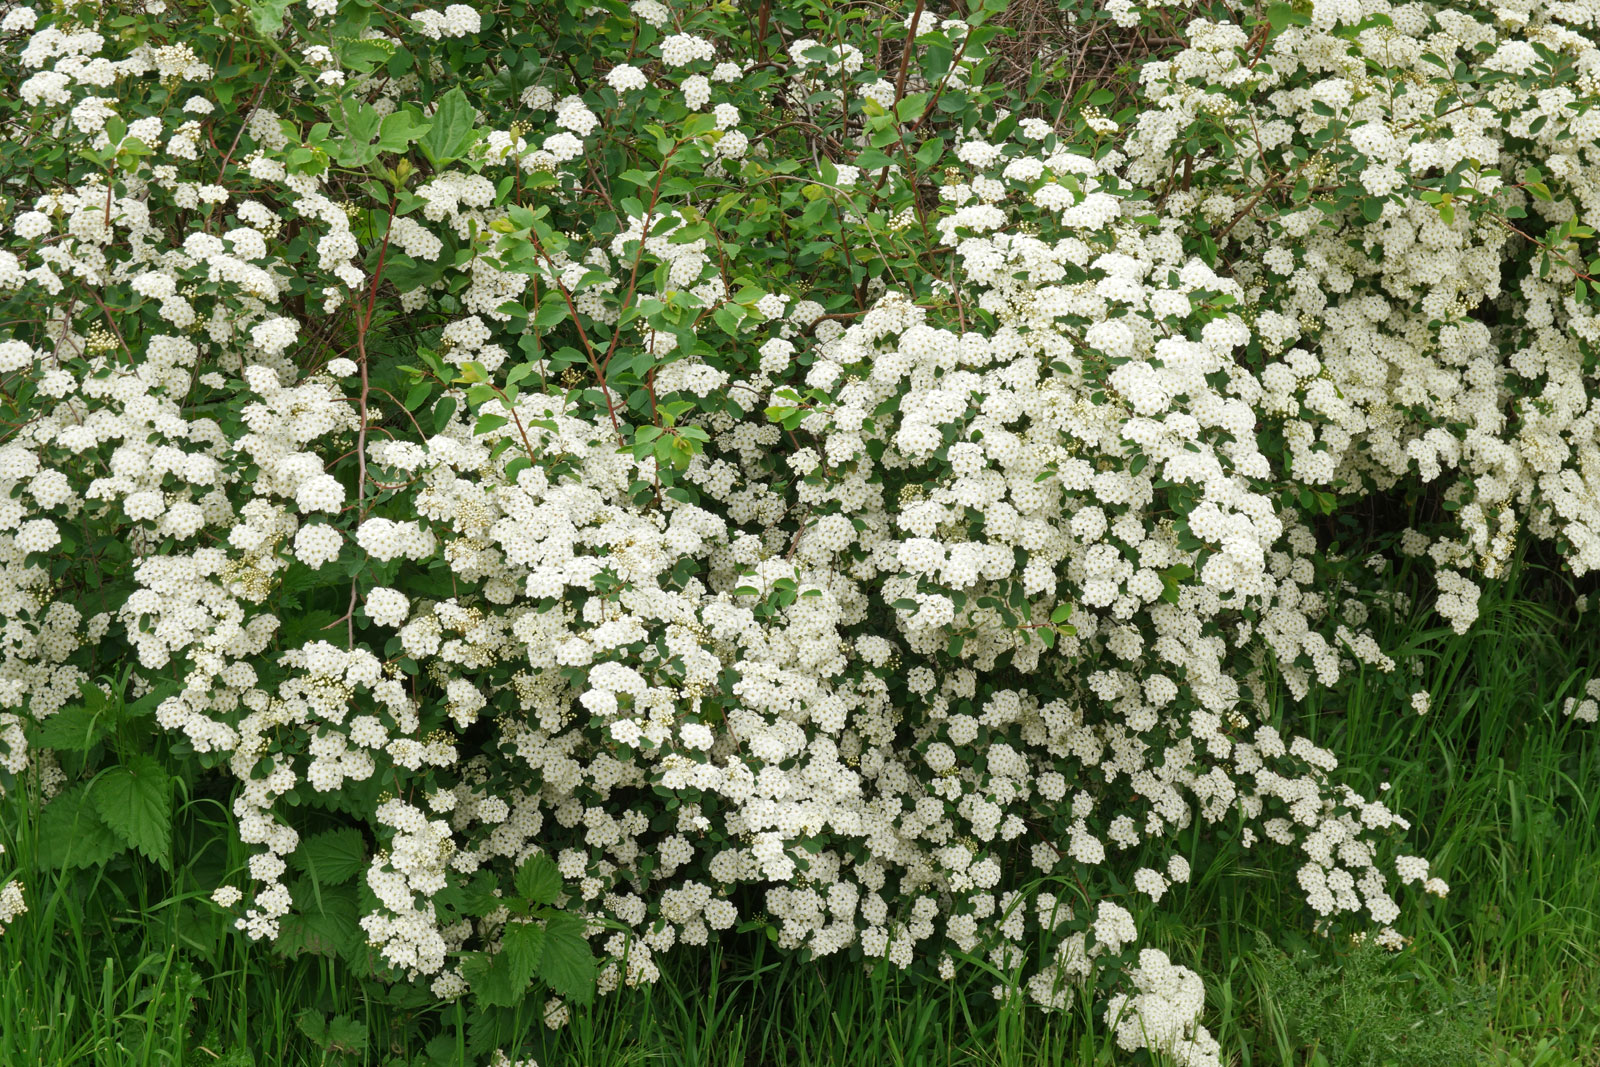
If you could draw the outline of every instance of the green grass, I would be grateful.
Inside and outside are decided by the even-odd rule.
[[[1344,932],[1317,938],[1293,880],[1294,857],[1282,849],[1182,842],[1195,876],[1141,919],[1141,938],[1206,976],[1209,1026],[1234,1064],[1374,1067],[1481,1063],[1543,1067],[1600,1063],[1600,733],[1559,711],[1600,664],[1600,622],[1569,614],[1570,593],[1532,567],[1484,593],[1478,625],[1461,639],[1425,611],[1377,624],[1385,644],[1422,662],[1423,674],[1407,679],[1369,669],[1333,696],[1309,700],[1287,724],[1347,755],[1339,774],[1358,789],[1383,796],[1414,825],[1407,840],[1452,887],[1444,901],[1407,892],[1401,928],[1414,941],[1395,955],[1359,949]],[[192,794],[179,810],[172,871],[122,855],[102,869],[63,876],[33,867],[38,798],[18,791],[0,803],[3,858],[26,883],[29,909],[0,939],[0,1065],[344,1065],[488,1062],[471,1050],[518,1033],[531,1040],[541,1067],[804,1065],[1024,1067],[1031,1064],[1133,1064],[1086,1005],[1054,1017],[992,997],[999,976],[966,966],[951,983],[831,960],[811,965],[775,949],[758,929],[703,952],[667,954],[661,983],[604,999],[557,1032],[508,1012],[498,1035],[467,1032],[455,1010],[396,998],[316,955],[283,962],[235,933],[204,897],[245,855],[226,835],[226,797]],[[1418,717],[1403,696],[1419,686],[1433,693],[1433,711]]]

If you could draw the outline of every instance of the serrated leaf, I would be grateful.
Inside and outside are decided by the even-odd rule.
[[[557,993],[580,1005],[588,1005],[593,999],[598,968],[591,949],[583,935],[584,923],[578,916],[567,913],[560,913],[551,917],[546,924],[543,951],[539,969],[540,976]]]
[[[477,952],[462,959],[462,973],[472,990],[483,1004],[493,1007],[511,1007],[520,1002],[526,990],[514,983],[509,958],[503,952],[490,957]]]
[[[366,866],[365,845],[361,832],[353,828],[344,828],[315,835],[305,839],[289,857],[292,865],[308,874],[321,886],[341,885],[351,880]]]
[[[296,1017],[296,1026],[306,1037],[319,1046],[323,1045],[326,1041],[328,1033],[327,1017],[321,1012],[311,1008],[307,1008]]]
[[[507,925],[503,933],[501,954],[506,960],[511,983],[519,992],[525,990],[539,969],[543,955],[546,934],[545,929],[534,923],[516,922]]]
[[[326,1032],[326,1049],[348,1054],[360,1054],[367,1049],[368,1034],[367,1027],[362,1023],[348,1016],[338,1015],[329,1021]]]
[[[308,879],[299,879],[291,891],[295,908],[280,920],[278,934],[272,945],[280,954],[292,958],[308,954],[349,959],[354,957],[357,950],[365,947],[365,935],[359,926],[354,893],[350,888],[331,887],[324,889],[312,886]]]
[[[542,853],[530,857],[520,866],[515,875],[515,887],[521,897],[534,903],[542,905],[552,905],[562,892],[562,878],[556,865],[547,854]]]
[[[90,793],[96,811],[102,820],[122,841],[156,862],[167,865],[171,841],[171,779],[153,757],[138,754],[104,772],[92,784]]]
[[[40,823],[37,858],[40,863],[50,868],[97,867],[125,848],[114,832],[101,820],[88,796],[88,783],[80,783],[65,789],[44,806]]]
[[[60,750],[86,751],[106,735],[110,726],[108,714],[102,709],[94,709],[84,706],[65,707],[42,722],[37,728],[35,743],[41,747]]]
[[[162,701],[182,691],[183,687],[179,682],[167,681],[157,685],[140,698],[124,705],[122,709],[122,717],[126,719],[151,714]]]

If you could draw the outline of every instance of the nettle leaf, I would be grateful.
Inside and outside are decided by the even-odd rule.
[[[536,904],[545,905],[553,904],[562,892],[562,878],[556,865],[547,854],[542,853],[529,857],[519,868],[515,877],[515,887],[520,896]]]
[[[35,743],[41,747],[60,750],[86,751],[107,735],[110,725],[109,713],[102,707],[74,706],[64,708],[44,721],[36,730]]]
[[[125,705],[122,710],[123,719],[152,714],[160,703],[182,691],[183,687],[181,683],[173,681],[159,683],[143,696]]]
[[[123,763],[106,770],[92,784],[90,792],[96,812],[124,843],[164,866],[168,863],[171,839],[171,779],[153,757],[141,754],[130,757]]]
[[[309,954],[350,959],[365,945],[365,935],[359,925],[355,893],[352,888],[318,887],[308,879],[298,879],[291,888],[294,909],[280,920],[279,933],[273,944],[278,952],[291,958]]]
[[[341,885],[351,880],[366,866],[365,842],[360,831],[354,828],[344,828],[307,837],[289,857],[292,865],[310,875],[320,886]]]
[[[65,789],[44,806],[39,827],[37,859],[44,866],[56,869],[100,866],[125,848],[124,844],[99,816],[88,794],[88,783],[80,783]]]
[[[586,1005],[593,1000],[598,970],[590,945],[583,935],[585,923],[578,915],[560,913],[551,917],[545,926],[545,939],[539,971],[542,978],[555,992],[581,1005]]]
[[[502,946],[501,955],[506,959],[510,980],[518,991],[526,990],[527,986],[539,969],[543,956],[546,938],[546,930],[532,922],[514,922],[507,925],[502,935]]]
[[[520,987],[515,983],[511,968],[511,961],[504,951],[491,957],[483,953],[473,953],[463,957],[461,965],[462,974],[477,997],[483,1004],[493,1007],[511,1007],[520,1002],[525,993],[525,987]]]

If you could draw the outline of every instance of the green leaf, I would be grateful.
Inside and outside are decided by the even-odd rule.
[[[435,406],[433,414],[436,432],[443,432],[444,428],[449,424],[455,413],[458,405],[456,398],[452,396],[443,396]]]
[[[317,887],[307,879],[298,879],[290,889],[294,908],[280,920],[279,932],[273,943],[279,954],[292,958],[308,954],[353,959],[357,949],[365,948],[365,935],[358,924],[355,894],[351,887]]]
[[[409,390],[404,401],[404,407],[410,411],[416,412],[432,393],[432,382],[420,382]]]
[[[461,906],[465,914],[477,917],[487,916],[505,903],[502,897],[496,895],[497,881],[488,871],[480,870],[462,890]]]
[[[554,991],[580,1005],[587,1005],[593,1000],[598,969],[591,949],[583,934],[585,922],[578,916],[563,912],[552,916],[546,924],[543,951],[539,969],[541,977]]]
[[[265,0],[251,6],[249,12],[252,26],[263,35],[274,36],[282,31],[284,15],[292,0]]]
[[[433,164],[442,165],[464,157],[472,141],[475,112],[463,91],[458,85],[440,97],[430,127],[418,144]]]
[[[326,1031],[326,1049],[342,1053],[358,1055],[366,1050],[368,1039],[368,1030],[365,1024],[348,1016],[338,1015],[331,1020]]]
[[[304,839],[289,858],[293,866],[307,873],[321,886],[341,885],[351,880],[366,866],[365,842],[359,830],[348,827],[315,835]]]
[[[411,142],[416,141],[431,129],[431,123],[420,122],[411,111],[398,111],[383,117],[381,122],[377,146],[379,152],[404,153]]]
[[[1363,216],[1370,222],[1376,222],[1381,218],[1383,211],[1383,200],[1376,197],[1368,197],[1363,199],[1361,209]]]
[[[171,780],[156,760],[148,755],[138,754],[104,772],[93,783],[90,792],[97,813],[122,841],[144,854],[148,858],[166,866],[171,843]]]
[[[543,957],[546,934],[545,929],[532,922],[512,922],[506,926],[503,933],[501,954],[505,959],[511,986],[519,992],[524,991],[538,970]]]
[[[510,963],[504,952],[491,957],[483,953],[470,953],[461,959],[461,972],[469,986],[483,1004],[493,1007],[512,1007],[520,1001],[524,991],[513,984]]]
[[[345,138],[337,147],[337,159],[343,164],[351,166],[361,166],[375,158],[377,150],[372,143],[379,134],[383,120],[375,108],[363,102],[341,100],[339,110],[331,114]]]
[[[896,116],[901,123],[910,123],[921,117],[927,106],[932,93],[924,92],[920,93],[907,94],[896,106]]]
[[[321,1047],[326,1041],[328,1032],[327,1018],[323,1013],[314,1009],[308,1008],[299,1014],[296,1019],[296,1026],[301,1032],[314,1043]]]
[[[153,713],[157,706],[168,698],[177,694],[183,690],[183,686],[178,682],[168,681],[156,685],[142,697],[122,707],[122,716],[124,720]]]
[[[542,853],[530,857],[520,866],[515,875],[515,887],[518,894],[525,899],[540,905],[551,905],[562,893],[562,880],[559,870],[547,854]]]
[[[1294,6],[1288,3],[1274,3],[1267,8],[1266,16],[1272,31],[1275,35],[1290,25],[1305,26],[1310,24],[1310,14],[1296,10]]]
[[[568,317],[568,309],[564,300],[546,296],[541,302],[536,313],[530,320],[533,326],[546,328],[556,325]]]
[[[37,858],[43,866],[59,869],[76,867],[97,868],[125,848],[114,832],[101,820],[88,796],[88,783],[80,783],[66,788],[43,807],[39,830]]]
[[[38,728],[34,742],[41,747],[60,750],[86,751],[106,735],[110,726],[108,713],[103,709],[94,709],[84,706],[65,707],[48,718]]]

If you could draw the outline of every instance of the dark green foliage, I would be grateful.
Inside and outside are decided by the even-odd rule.
[[[1397,960],[1369,940],[1325,963],[1328,953],[1303,950],[1291,955],[1273,946],[1264,933],[1258,933],[1255,957],[1264,1025],[1285,1060],[1336,1067],[1452,1067],[1474,1061],[1475,1043],[1487,1015],[1488,990],[1451,989],[1455,998],[1439,993],[1406,966],[1411,962],[1401,955]]]

